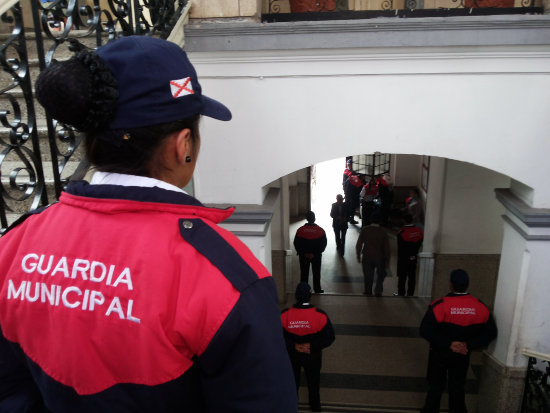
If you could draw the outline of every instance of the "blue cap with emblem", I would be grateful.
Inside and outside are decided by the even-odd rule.
[[[97,49],[97,53],[110,69],[117,80],[118,100],[115,114],[109,125],[109,129],[129,129],[181,120],[199,114],[225,121],[230,120],[232,116],[230,110],[220,102],[203,95],[195,70],[184,50],[174,43],[149,36],[131,36],[116,39]]]

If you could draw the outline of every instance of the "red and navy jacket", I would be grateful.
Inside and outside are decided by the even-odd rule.
[[[398,254],[398,258],[405,259],[415,259],[422,244],[423,240],[423,232],[421,228],[413,224],[409,224],[404,226],[398,231],[397,236]]]
[[[335,339],[334,331],[330,320],[325,312],[309,304],[298,304],[289,309],[284,309],[281,314],[281,319],[287,348],[290,355],[304,354],[296,352],[295,344],[300,343],[310,343],[311,355],[320,354],[322,349],[332,344]]]
[[[420,330],[421,336],[430,342],[431,350],[442,351],[450,351],[450,346],[453,341],[466,342],[468,350],[475,350],[487,345],[497,336],[497,328],[489,309],[477,298],[467,293],[449,293],[448,295],[431,303],[421,323]]]
[[[344,187],[346,183],[349,178],[353,173],[353,170],[349,169],[350,168],[345,168],[345,169],[343,173],[343,178],[342,183],[343,187]]]
[[[365,202],[373,202],[374,198],[376,197],[378,193],[378,189],[375,183],[368,181],[363,187],[360,193],[360,194]]]
[[[0,238],[0,412],[117,412],[295,412],[297,404],[292,372],[280,327],[280,315],[275,284],[267,270],[238,238],[216,225],[234,211],[208,208],[186,194],[162,189],[108,185],[90,185],[83,181],[70,184],[57,203],[30,217]]]
[[[327,245],[327,239],[325,231],[321,227],[314,223],[306,223],[297,230],[293,243],[299,256],[307,253],[311,253],[317,255],[322,254]]]

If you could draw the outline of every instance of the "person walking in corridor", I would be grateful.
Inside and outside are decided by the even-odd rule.
[[[378,194],[378,188],[375,181],[374,177],[370,177],[368,181],[364,185],[360,192],[361,208],[362,227],[371,224],[371,216],[374,212],[376,208],[375,200]]]
[[[201,115],[229,122],[232,113],[225,105],[204,95],[195,70],[183,49],[174,43],[151,36],[129,36],[113,40],[94,51],[82,50],[70,59],[53,63],[40,73],[36,86],[37,99],[56,120],[82,131],[86,156],[95,169],[90,181],[69,181],[58,202],[22,217],[0,237],[0,411],[74,413],[121,412],[162,413],[187,412],[245,412],[296,413],[297,401],[292,370],[280,325],[280,313],[275,282],[265,267],[235,235],[219,226],[235,210],[206,207],[182,189],[191,181],[200,151],[201,138],[199,128]]]
[[[478,299],[466,292],[469,284],[469,274],[460,268],[450,272],[450,286],[451,292],[444,297],[436,300],[431,303],[420,325],[420,335],[430,342],[430,349],[428,367],[428,391],[422,413],[439,413],[441,395],[448,383],[449,409],[451,413],[467,413],[465,402],[465,385],[471,352],[488,345],[497,335],[497,328],[489,309]]]
[[[301,277],[301,282],[308,282],[310,265],[312,267],[313,283],[315,293],[323,293],[324,291],[321,287],[321,267],[322,255],[327,245],[327,239],[325,231],[319,225],[315,224],[315,213],[309,210],[306,216],[307,223],[299,228],[295,234],[294,243],[295,248],[299,257]]]
[[[355,215],[360,202],[359,196],[364,183],[359,175],[355,173],[352,173],[347,180],[344,186],[345,199],[345,203],[347,207],[348,220],[351,224],[355,224],[359,223],[355,220]]]
[[[337,250],[339,254],[343,257],[345,252],[345,245],[346,233],[348,228],[348,224],[346,208],[347,208],[342,195],[338,194],[336,197],[336,202],[332,204],[330,215],[333,219],[332,226],[335,234],[335,238]]]
[[[422,229],[413,223],[413,217],[409,214],[405,214],[404,218],[405,224],[397,233],[397,265],[398,287],[397,295],[402,296],[406,295],[410,297],[414,295],[416,281],[417,255],[423,241],[423,233]]]
[[[386,230],[380,226],[381,218],[380,213],[376,212],[371,216],[372,223],[362,228],[356,244],[356,249],[357,261],[362,264],[364,279],[364,295],[372,296],[372,290],[374,279],[374,273],[377,272],[377,279],[375,289],[375,296],[381,296],[383,291],[383,284],[387,269],[389,268],[390,254],[389,240]]]
[[[297,285],[295,296],[297,302],[292,308],[283,310],[281,316],[284,335],[295,378],[296,390],[298,390],[300,383],[301,369],[304,368],[308,389],[308,399],[311,410],[315,412],[321,412],[320,393],[320,373],[322,365],[322,350],[332,344],[335,339],[333,328],[330,320],[326,313],[310,304],[311,288],[307,283],[302,282]]]

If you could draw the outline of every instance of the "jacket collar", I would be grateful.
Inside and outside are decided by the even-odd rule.
[[[235,211],[234,207],[223,209],[206,207],[195,198],[183,192],[173,191],[157,187],[150,187],[107,185],[91,185],[85,181],[73,181],[68,184],[60,198],[60,202],[79,207],[97,210],[107,213],[118,213],[126,211],[162,211],[185,215],[193,215],[208,219],[216,223],[220,222],[228,218]]]

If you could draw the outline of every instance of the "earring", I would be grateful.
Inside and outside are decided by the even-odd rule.
[[[190,163],[191,161],[191,157],[190,156],[186,156],[185,161],[186,163]]]

